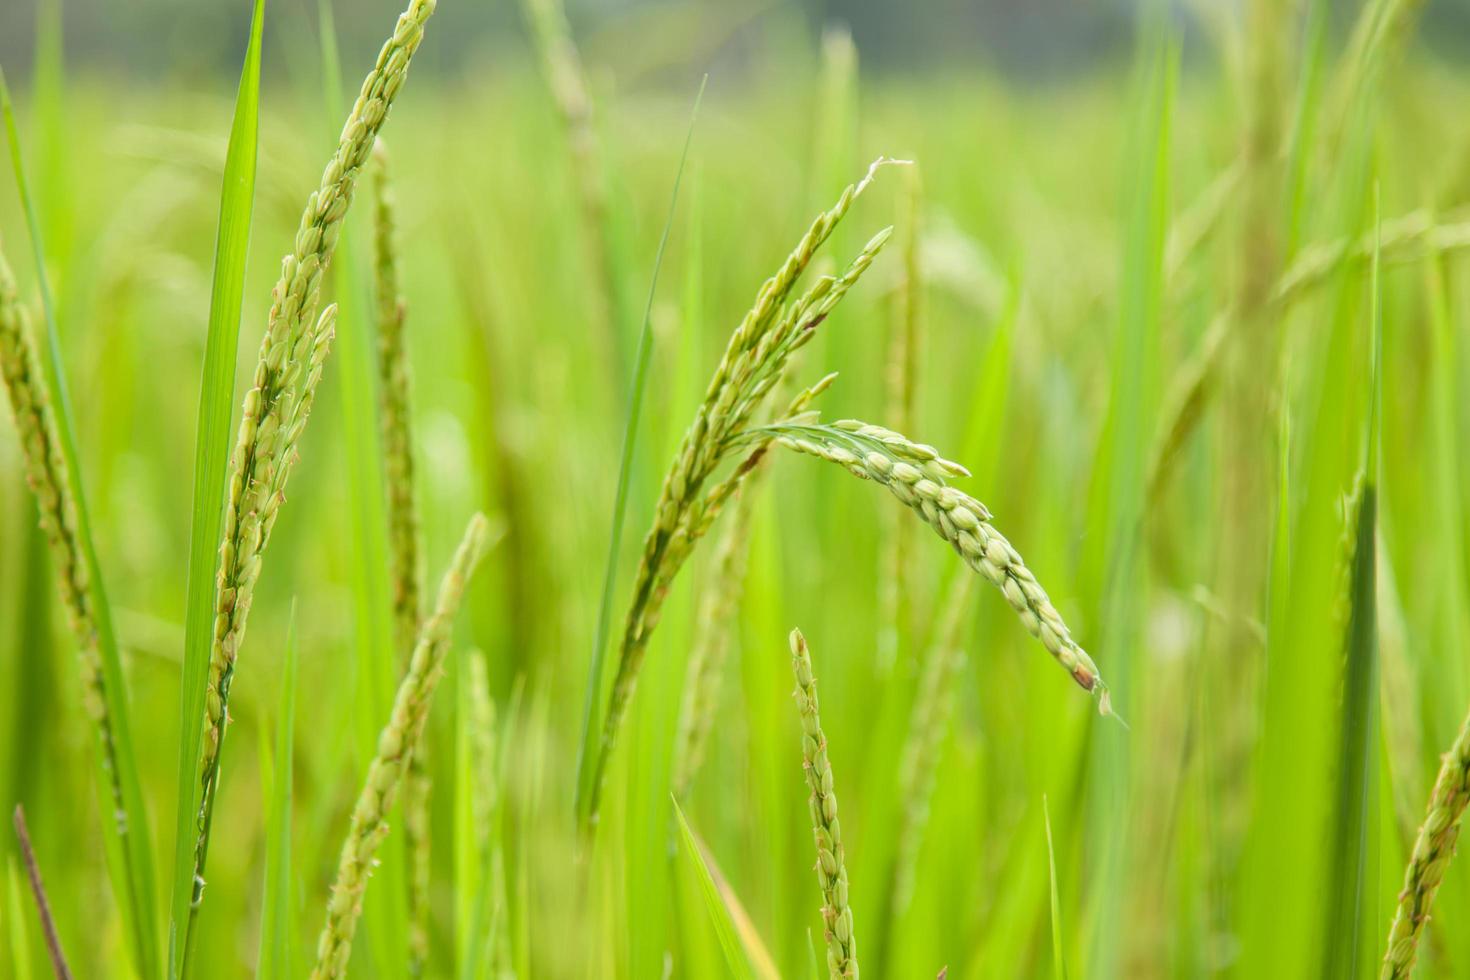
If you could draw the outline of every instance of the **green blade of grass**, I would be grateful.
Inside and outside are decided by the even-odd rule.
[[[40,0],[37,6],[34,61],[32,70],[33,148],[39,179],[35,194],[48,252],[49,269],[63,272],[72,252],[72,231],[76,194],[69,170],[63,17],[62,0]]]
[[[728,907],[714,872],[706,860],[704,848],[690,827],[681,808],[674,799],[673,806],[678,825],[680,842],[696,874],[705,906],[715,930],[730,973],[740,980],[753,980],[755,975],[732,910]],[[771,975],[762,971],[763,976]]]
[[[598,755],[597,739],[601,730],[599,706],[605,685],[605,654],[617,577],[616,573],[642,405],[652,353],[652,313],[659,273],[672,226],[695,124],[708,79],[707,74],[701,82],[692,110],[663,228],[657,249],[636,354],[613,509],[611,534],[583,711],[583,733],[578,755],[576,785],[576,812],[581,822],[587,820],[596,791],[595,782],[601,775],[593,764]]]
[[[293,794],[293,747],[298,665],[298,642],[295,608],[293,603],[286,640],[277,715],[274,748],[262,754],[273,760],[269,790],[268,819],[265,844],[266,862],[263,891],[257,980],[285,980],[293,975],[293,917],[290,900],[292,885],[291,818]]]
[[[1056,980],[1067,980],[1067,971],[1063,951],[1061,910],[1054,848],[1047,797],[1043,794],[1043,814],[1048,855],[1050,902],[1050,917],[1052,948],[1053,974]]]
[[[1329,937],[1323,977],[1354,977],[1360,975],[1362,963],[1372,961],[1373,952],[1364,949],[1365,938],[1375,936],[1372,923],[1363,921],[1376,896],[1379,836],[1369,823],[1377,812],[1378,734],[1378,654],[1376,608],[1376,533],[1379,438],[1378,433],[1381,386],[1382,315],[1379,282],[1379,249],[1376,242],[1371,264],[1370,299],[1372,333],[1369,404],[1365,422],[1365,455],[1362,492],[1351,533],[1354,539],[1349,581],[1349,609],[1345,647],[1345,675],[1339,748],[1337,799],[1334,809],[1331,883],[1325,935]]]
[[[143,977],[159,975],[159,953],[155,914],[155,874],[146,813],[137,768],[123,668],[99,562],[97,558],[76,447],[74,415],[62,370],[61,349],[54,302],[46,271],[44,238],[27,180],[13,104],[4,74],[0,69],[0,104],[16,183],[29,232],[43,304],[48,356],[43,357],[45,380],[55,400],[60,446],[76,510],[77,536],[80,541],[93,599],[107,713],[113,733],[113,771],[109,771],[105,755],[99,751],[97,772],[102,801],[111,801],[114,785],[119,792],[122,812],[104,821],[108,862],[124,923],[130,956]]]
[[[170,975],[182,975],[192,917],[194,850],[198,836],[197,817],[203,791],[199,775],[208,669],[214,633],[215,592],[226,485],[242,302],[256,180],[264,0],[255,0],[249,41],[239,84],[223,174],[207,335],[198,409],[186,605],[185,647],[180,689],[180,731],[170,943]]]
[[[1091,526],[1108,529],[1084,557],[1085,583],[1098,604],[1099,658],[1111,679],[1117,713],[1131,718],[1140,686],[1145,612],[1141,598],[1146,592],[1149,572],[1140,535],[1145,516],[1149,439],[1155,428],[1161,376],[1159,368],[1172,155],[1172,130],[1179,62],[1179,43],[1160,18],[1145,25],[1140,38],[1140,77],[1130,146],[1129,183],[1124,227],[1119,322],[1113,344],[1108,412],[1098,451],[1089,515]],[[1091,902],[1097,913],[1092,922],[1090,973],[1117,975],[1124,950],[1121,910],[1128,907],[1132,862],[1130,834],[1111,815],[1128,810],[1136,755],[1124,731],[1099,731],[1093,743],[1092,830],[1098,865]]]
[[[29,942],[24,913],[20,872],[15,860],[12,856],[7,858],[6,914],[9,945],[11,976],[16,980],[31,980],[32,975]]]

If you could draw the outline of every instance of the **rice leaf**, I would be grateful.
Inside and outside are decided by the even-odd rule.
[[[1379,835],[1369,822],[1377,812],[1378,680],[1378,646],[1376,612],[1376,534],[1381,376],[1382,313],[1379,283],[1379,249],[1375,247],[1371,268],[1371,392],[1365,424],[1365,461],[1356,514],[1348,513],[1353,541],[1348,586],[1348,617],[1345,641],[1345,675],[1339,748],[1337,799],[1334,807],[1331,885],[1327,892],[1325,935],[1329,937],[1323,977],[1357,977],[1365,960],[1364,939],[1373,933],[1373,923],[1363,921],[1372,908],[1377,885]]]
[[[111,727],[113,756],[111,772],[103,753],[97,753],[100,800],[108,801],[118,794],[121,813],[104,820],[108,863],[128,939],[129,953],[142,976],[157,976],[160,970],[155,917],[155,871],[131,728],[124,673],[94,542],[76,445],[74,415],[64,377],[56,309],[46,272],[44,239],[27,178],[14,109],[4,74],[0,69],[0,104],[16,183],[28,227],[43,304],[48,354],[44,361],[45,380],[55,402],[61,449],[76,511],[77,532],[90,581],[107,712]]]
[[[1043,794],[1043,813],[1048,855],[1050,902],[1050,915],[1053,967],[1053,974],[1056,980],[1067,980],[1067,971],[1063,951],[1061,910],[1054,849],[1047,797]]]
[[[750,980],[756,976],[746,946],[741,940],[749,941],[749,937],[740,932],[733,909],[726,904],[725,889],[720,886],[723,881],[707,860],[707,852],[691,828],[678,802],[671,798],[679,829],[680,842],[695,871],[706,908],[719,940],[728,969],[739,980]],[[775,975],[772,967],[772,972],[762,971],[760,975],[766,977]],[[764,960],[769,963],[769,954],[764,954]]]
[[[7,932],[9,944],[11,977],[15,980],[31,980],[32,975],[30,950],[22,897],[21,874],[14,857],[7,857],[6,907]]]
[[[1098,451],[1089,519],[1108,531],[1083,560],[1090,593],[1097,597],[1099,640],[1113,682],[1120,695],[1119,711],[1127,718],[1138,683],[1144,614],[1140,601],[1148,575],[1140,531],[1145,517],[1149,444],[1147,434],[1155,430],[1160,386],[1159,347],[1163,324],[1164,265],[1170,210],[1172,127],[1179,59],[1179,44],[1161,23],[1146,28],[1141,40],[1141,78],[1130,153],[1130,182],[1124,232],[1119,320],[1112,351],[1112,385],[1106,424]],[[1118,974],[1124,945],[1120,912],[1126,907],[1131,843],[1126,828],[1107,816],[1127,809],[1135,754],[1130,741],[1109,731],[1093,743],[1096,782],[1090,803],[1096,808],[1091,851],[1099,857],[1091,905],[1099,911],[1092,923],[1090,971],[1098,975]]]
[[[268,795],[268,819],[265,844],[266,862],[262,904],[257,980],[284,980],[293,975],[293,927],[295,919],[291,906],[292,880],[291,821],[294,776],[293,747],[298,665],[298,638],[295,606],[293,602],[286,640],[276,721],[275,744],[267,756],[274,760]]]
[[[583,712],[583,733],[577,761],[576,812],[581,819],[588,818],[594,787],[595,769],[592,763],[597,754],[597,741],[602,725],[597,711],[605,685],[605,656],[617,578],[616,574],[639,422],[652,352],[652,313],[659,273],[672,226],[695,125],[708,77],[704,76],[694,102],[662,232],[655,256],[653,270],[638,343],[612,516],[611,532]]]
[[[188,564],[183,665],[180,688],[180,729],[172,907],[173,930],[185,930],[170,954],[172,975],[181,974],[188,935],[198,814],[202,795],[200,773],[208,668],[215,623],[213,614],[229,455],[239,332],[253,208],[258,154],[260,85],[264,0],[255,0],[249,41],[239,84],[223,174],[209,314],[197,422],[190,546]]]

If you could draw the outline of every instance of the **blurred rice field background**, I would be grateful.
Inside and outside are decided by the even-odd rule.
[[[429,977],[715,977],[744,960],[754,976],[824,976],[823,927],[787,632],[798,626],[810,642],[841,820],[859,961],[871,977],[1374,976],[1438,767],[1470,706],[1466,453],[1470,314],[1470,72],[1453,49],[1430,53],[1415,3],[1372,0],[1347,12],[1282,0],[1141,13],[1119,56],[1043,80],[949,59],[925,69],[873,71],[842,26],[782,8],[572,13],[590,78],[592,164],[581,165],[524,17],[507,12],[494,56],[436,65],[435,46],[472,22],[461,0],[443,0],[383,137],[391,152],[427,582],[435,585],[470,514],[485,511],[497,541],[470,587],[427,734],[430,793]],[[27,74],[10,76],[44,241],[97,547],[120,637],[157,878],[170,881],[195,427],[233,78],[164,84],[88,67],[43,8]],[[882,155],[915,162],[882,169],[817,260],[830,273],[888,224],[896,237],[800,357],[801,384],[838,371],[820,412],[900,428],[973,472],[955,484],[985,503],[1106,677],[1121,724],[1098,714],[983,581],[959,605],[955,667],[936,694],[932,792],[915,785],[909,730],[925,664],[946,649],[945,600],[969,569],[885,494],[811,458],[783,452],[749,493],[748,558],[704,761],[678,802],[719,885],[712,904],[671,802],[679,715],[708,590],[723,587],[711,542],[674,584],[612,762],[595,840],[578,834],[573,799],[614,489],[642,312],[696,91],[710,71],[651,308],[651,356],[612,611],[615,638],[661,481],[731,331],[810,221]],[[347,346],[338,342],[272,544],[237,672],[198,943],[198,976],[256,975],[276,730],[293,607],[300,676],[294,719],[288,969],[307,969],[354,799],[386,713],[373,689],[387,574],[380,474],[359,466]],[[63,944],[78,976],[135,976],[109,875],[75,653],[9,415],[0,426],[0,803],[24,805]],[[339,6],[341,80],[323,67],[318,10],[267,4],[258,174],[233,405],[244,395],[274,280],[347,105],[397,7]],[[402,815],[395,813],[352,958],[354,976],[407,976]],[[1419,951],[1419,976],[1470,978],[1470,860],[1450,861]],[[338,331],[371,342],[371,209],[361,188],[327,290],[343,305]],[[7,842],[0,977],[45,976],[44,945],[14,847]],[[41,297],[18,194],[0,179],[0,237],[28,304]],[[914,323],[911,382],[894,384],[894,333]],[[718,909],[737,905],[734,959],[721,944]],[[590,223],[582,183],[590,173],[606,200]],[[166,943],[168,890],[157,899],[157,941]],[[911,893],[893,879],[912,853]],[[245,19],[225,48],[243,57]]]

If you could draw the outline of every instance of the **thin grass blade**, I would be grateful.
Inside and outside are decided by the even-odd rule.
[[[1053,974],[1056,980],[1065,980],[1068,976],[1063,950],[1061,909],[1054,846],[1047,799],[1043,795],[1043,813],[1048,856],[1050,904],[1050,917],[1052,949]]]
[[[9,857],[7,863],[6,915],[11,975],[15,980],[32,980],[30,942],[23,910],[21,874],[13,856]]]
[[[1364,949],[1364,940],[1375,932],[1365,917],[1377,892],[1378,850],[1379,835],[1369,822],[1377,812],[1378,680],[1378,644],[1376,610],[1376,539],[1382,316],[1379,282],[1379,249],[1375,246],[1371,269],[1371,391],[1364,431],[1365,455],[1362,487],[1350,530],[1353,551],[1349,565],[1347,624],[1337,800],[1334,808],[1332,877],[1325,935],[1329,937],[1323,977],[1358,977],[1365,962],[1371,962],[1372,953]]]
[[[756,975],[742,934],[732,910],[726,903],[723,890],[707,860],[705,849],[691,828],[676,799],[672,803],[678,823],[680,842],[696,874],[705,906],[716,932],[729,970],[739,980],[752,980]],[[766,977],[775,976],[773,967],[769,971],[763,969],[759,976]],[[770,962],[769,954],[761,952],[766,963]]]
[[[253,210],[258,153],[260,87],[264,0],[255,1],[249,42],[239,84],[223,176],[208,324],[197,422],[191,530],[187,583],[184,661],[180,689],[180,736],[172,908],[173,929],[186,928],[193,889],[194,850],[202,788],[199,778],[208,670],[214,627],[215,590],[230,448],[235,376],[245,276]],[[181,973],[184,943],[171,943],[170,974]]]
[[[266,864],[262,902],[258,980],[285,980],[293,975],[293,927],[295,919],[291,909],[292,876],[291,821],[294,777],[293,748],[298,666],[298,637],[294,604],[286,640],[277,715],[274,747],[269,756],[274,760],[269,792],[269,805],[265,844]]]
[[[670,199],[670,203],[657,250],[637,348],[613,510],[611,534],[583,712],[583,734],[577,762],[576,811],[580,820],[586,818],[593,794],[594,767],[591,761],[596,757],[598,737],[602,727],[598,711],[605,685],[606,650],[617,578],[616,573],[642,405],[652,353],[652,312],[659,274],[672,226],[695,125],[708,78],[704,77],[696,95]]]

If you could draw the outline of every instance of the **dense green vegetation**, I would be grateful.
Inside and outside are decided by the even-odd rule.
[[[1442,874],[1417,951],[1419,976],[1470,977],[1470,861],[1448,861],[1470,788],[1470,607],[1464,466],[1470,311],[1470,132],[1459,122],[1470,76],[1415,47],[1416,3],[1372,0],[1341,33],[1317,4],[1249,3],[1242,17],[1196,22],[1189,47],[1162,17],[1140,27],[1131,68],[1038,87],[964,71],[868,76],[846,35],[770,31],[729,75],[713,70],[691,122],[703,55],[682,56],[693,84],[625,83],[594,59],[586,72],[555,0],[524,0],[525,60],[457,77],[418,71],[393,96],[385,179],[368,130],[342,126],[373,50],[337,46],[329,19],[264,16],[263,46],[289,52],[289,73],[265,57],[254,173],[254,56],[234,92],[143,89],[64,63],[56,19],[44,18],[9,137],[29,185],[0,178],[0,248],[19,285],[0,339],[12,407],[20,383],[6,330],[24,314],[64,446],[105,590],[92,663],[69,627],[71,576],[39,527],[24,412],[0,422],[0,804],[23,805],[61,943],[77,976],[297,976],[312,967],[333,881],[366,883],[352,976],[819,976],[854,957],[870,977],[1365,976],[1408,976],[1406,947],[1386,948],[1409,866],[1407,936]],[[701,453],[683,441],[730,336],[817,217],[840,204],[804,275],[766,319],[798,328],[770,367],[770,395],[709,450],[707,491],[743,480],[680,570],[677,533],[646,591],[644,533],[704,506],[665,473]],[[0,978],[42,976],[50,967],[19,849],[7,842],[0,876]],[[230,491],[242,406],[309,405],[321,367],[314,420],[293,437],[262,422],[257,472],[300,456],[286,494]],[[249,521],[275,508],[237,664],[210,663],[222,635],[213,566],[222,539],[232,584],[254,575]],[[285,253],[320,277],[324,303],[270,309]],[[119,749],[133,764],[98,769],[94,690],[130,722]],[[209,790],[195,776],[211,748],[222,675],[231,733]],[[308,199],[345,201],[363,164],[334,256],[336,209],[299,222]],[[621,667],[639,678],[620,729],[610,696]],[[374,865],[356,861],[385,805],[389,830]],[[267,321],[286,341],[261,375],[256,352]],[[824,424],[851,418],[900,431],[912,441]],[[421,754],[405,750],[429,698]]]

